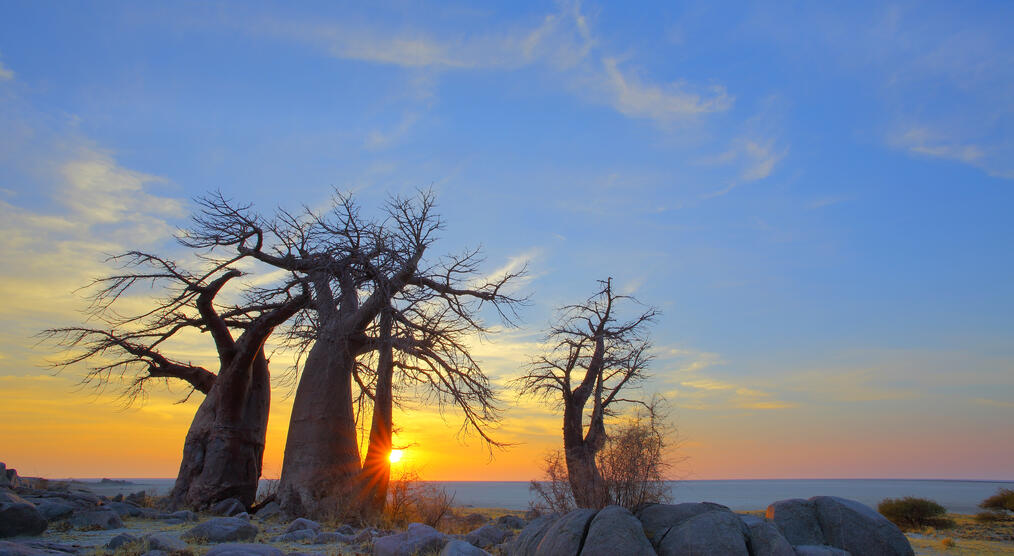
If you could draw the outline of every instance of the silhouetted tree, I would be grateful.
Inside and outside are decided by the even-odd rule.
[[[126,272],[96,280],[92,284],[91,318],[102,322],[106,327],[66,327],[43,331],[44,336],[71,350],[72,354],[54,364],[60,369],[83,363],[90,366],[82,381],[101,386],[116,380],[127,380],[124,391],[128,403],[144,395],[146,384],[155,379],[185,381],[194,390],[206,394],[192,422],[185,441],[180,470],[172,492],[173,503],[202,508],[228,497],[236,497],[249,507],[255,499],[262,463],[270,398],[270,377],[263,345],[275,327],[292,317],[309,299],[293,279],[276,288],[249,290],[242,304],[229,306],[215,300],[226,284],[242,274],[232,267],[242,256],[220,262],[201,274],[192,274],[170,259],[135,251],[111,259],[123,263]],[[210,333],[219,356],[218,373],[165,355],[162,348],[173,338],[194,329]],[[164,297],[152,301],[139,313],[123,315],[118,311],[124,294],[136,286],[145,284],[165,291]]]
[[[596,463],[596,456],[606,443],[605,419],[615,404],[645,402],[621,397],[621,391],[645,378],[645,370],[651,359],[646,329],[659,313],[655,308],[648,308],[630,320],[620,320],[617,315],[617,303],[634,300],[630,297],[613,293],[611,279],[600,281],[601,289],[583,303],[561,307],[558,323],[549,330],[546,338],[552,345],[551,351],[534,359],[525,374],[513,383],[520,393],[557,401],[563,408],[563,437],[566,468],[575,503],[580,507],[600,508],[609,503],[609,490]],[[589,421],[585,427],[585,413]]]
[[[426,266],[422,259],[443,224],[433,213],[433,195],[424,191],[415,199],[392,198],[387,204],[383,221],[364,219],[350,196],[336,196],[331,210],[324,214],[308,209],[299,215],[281,211],[271,222],[262,222],[245,207],[236,207],[220,195],[204,199],[200,224],[187,237],[188,245],[216,250],[228,249],[299,276],[312,287],[312,301],[294,322],[293,337],[305,351],[288,433],[278,497],[283,509],[295,515],[321,516],[345,511],[362,493],[361,484],[387,484],[372,471],[374,462],[385,462],[390,449],[391,389],[396,351],[402,378],[425,384],[429,393],[456,404],[464,412],[465,426],[474,429],[487,441],[496,444],[484,430],[496,417],[495,396],[478,364],[469,355],[462,336],[487,330],[477,315],[484,304],[492,305],[503,321],[510,322],[519,299],[505,292],[518,273],[510,273],[487,279],[478,276],[479,251],[470,251]],[[369,388],[358,374],[365,368],[356,360],[381,348],[372,397],[375,404],[367,475],[362,472],[356,426],[354,385]],[[398,331],[386,332],[386,318]]]

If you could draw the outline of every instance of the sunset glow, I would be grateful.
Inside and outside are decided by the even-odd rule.
[[[469,329],[458,338],[484,373],[474,384],[495,401],[486,433],[504,449],[484,443],[450,395],[395,375],[393,433],[402,448],[388,454],[397,471],[416,469],[424,480],[530,480],[538,477],[545,453],[562,447],[559,400],[519,398],[510,386],[548,346],[545,333],[557,322],[556,308],[584,301],[601,278],[661,312],[649,329],[648,377],[620,398],[666,397],[680,441],[673,477],[695,479],[860,477],[1014,479],[1014,217],[1014,33],[1014,3],[768,3],[722,6],[703,1],[626,4],[594,0],[529,3],[249,3],[226,1],[222,4],[5,2],[0,32],[0,460],[28,477],[176,477],[187,430],[205,396],[182,381],[148,380],[139,396],[124,396],[134,376],[113,370],[103,384],[82,386],[84,363],[55,373],[50,363],[66,354],[38,337],[42,329],[104,324],[89,313],[86,285],[121,268],[108,256],[133,250],[161,253],[196,267],[202,254],[174,240],[198,207],[194,199],[214,190],[267,216],[327,207],[333,190],[352,192],[364,215],[378,216],[390,197],[432,187],[440,220],[421,265],[441,269],[442,257],[482,247],[477,276],[526,271],[508,293],[526,301],[506,321],[487,303],[476,309],[488,334]],[[283,338],[291,319],[267,338],[271,388],[262,477],[280,477],[293,403],[306,360]],[[216,372],[221,364],[213,334],[193,331],[160,346],[175,359]],[[222,294],[230,303],[290,275],[247,258]],[[140,280],[117,309],[140,312],[167,293]],[[368,432],[372,413],[355,418]]]

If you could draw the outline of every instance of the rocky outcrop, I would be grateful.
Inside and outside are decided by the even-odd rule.
[[[550,514],[536,517],[529,522],[518,535],[513,544],[511,554],[518,556],[534,556],[539,544],[548,530],[560,517],[558,514]]]
[[[645,533],[640,521],[624,508],[614,505],[601,509],[591,521],[580,556],[616,556],[621,554],[632,556],[653,556],[655,552]]]
[[[685,520],[665,533],[658,544],[657,553],[661,556],[676,556],[688,554],[721,554],[727,556],[749,556],[746,537],[743,530],[745,526],[738,516],[730,511],[705,512]]]
[[[48,522],[34,504],[9,491],[0,491],[0,538],[24,535],[39,535],[47,528]]]
[[[211,542],[215,543],[251,540],[257,536],[258,528],[245,520],[233,517],[216,517],[203,522],[184,533],[182,537],[186,540]]]
[[[468,542],[460,540],[453,540],[446,544],[439,554],[439,556],[490,556],[490,553]]]
[[[508,537],[508,533],[494,524],[488,524],[466,534],[465,539],[468,543],[480,548],[486,549],[501,543]]]
[[[546,531],[535,552],[535,556],[553,556],[567,554],[578,554],[582,548],[584,538],[590,523],[596,514],[596,510],[588,509],[574,509],[553,523]]]
[[[766,510],[766,518],[772,521],[792,545],[824,545],[824,536],[818,520],[815,506],[811,501],[802,499],[789,499],[772,503]]]
[[[858,555],[881,556],[912,556],[914,552],[904,534],[892,523],[876,511],[858,502],[837,497],[819,496],[810,499],[816,509],[816,513],[826,544]]]

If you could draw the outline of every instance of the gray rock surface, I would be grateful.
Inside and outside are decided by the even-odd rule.
[[[218,502],[211,507],[210,511],[213,515],[231,517],[246,511],[246,509],[242,503],[237,498],[228,498]]]
[[[716,511],[732,512],[725,506],[709,502],[699,503],[661,504],[652,504],[640,509],[636,516],[641,522],[646,535],[653,544],[657,546],[662,536],[671,528],[689,519],[701,514]]]
[[[735,514],[725,511],[709,511],[687,519],[661,536],[657,551],[659,556],[675,556],[703,554],[720,554],[724,556],[750,556],[743,531],[744,524]]]
[[[202,540],[216,543],[249,540],[253,539],[258,534],[258,528],[245,520],[232,517],[216,517],[208,520],[192,528],[182,535],[183,540],[193,541]]]
[[[339,543],[344,544],[354,544],[360,542],[355,535],[350,535],[337,532],[323,532],[319,533],[316,533],[312,542],[315,544],[335,544]]]
[[[776,525],[791,545],[825,545],[824,534],[817,517],[816,508],[812,501],[800,499],[789,499],[775,502],[768,506],[765,517]]]
[[[281,506],[276,502],[272,501],[265,505],[256,512],[255,517],[260,520],[265,520],[281,515]]]
[[[146,513],[143,509],[133,504],[122,502],[110,502],[103,506],[117,513],[121,517],[143,517]]]
[[[105,545],[105,548],[115,550],[127,544],[135,542],[140,539],[134,535],[127,533],[121,533],[111,538]]]
[[[565,515],[551,525],[546,531],[535,552],[535,556],[552,556],[576,554],[580,552],[585,531],[597,512],[591,509],[575,509]]]
[[[69,521],[71,525],[79,529],[93,530],[100,529],[108,530],[122,528],[124,525],[117,512],[107,509],[99,510],[77,512],[72,515]]]
[[[490,553],[468,542],[460,540],[452,540],[446,544],[439,554],[439,556],[490,556]]]
[[[899,528],[873,509],[858,502],[837,497],[820,496],[809,499],[816,509],[816,513],[827,544],[862,556],[912,556],[914,552],[910,544]]]
[[[499,517],[495,522],[496,525],[503,529],[512,529],[516,530],[523,529],[527,524],[526,520],[518,516],[509,514]]]
[[[46,499],[36,504],[37,509],[44,518],[49,521],[53,521],[67,517],[76,509],[73,505],[58,499]]]
[[[187,550],[187,543],[177,537],[167,533],[154,533],[145,538],[149,550],[163,550],[169,552]]]
[[[267,545],[246,543],[227,543],[220,544],[210,549],[204,556],[285,556],[281,550]]]
[[[477,547],[485,549],[501,543],[507,538],[508,533],[496,525],[492,524],[488,524],[466,534],[465,539],[467,542]]]
[[[450,540],[447,536],[431,527],[418,523],[411,523],[405,532],[378,538],[374,543],[374,556],[412,556],[418,553],[433,552],[440,550]]]
[[[271,542],[289,542],[314,541],[318,535],[318,533],[311,529],[301,529],[279,535],[271,538]]]
[[[285,530],[286,533],[302,530],[307,530],[320,531],[321,525],[317,522],[303,518],[297,518],[290,523]]]
[[[794,556],[793,546],[787,540],[773,523],[761,518],[753,516],[741,516],[742,521],[747,525],[750,551],[753,556]]]
[[[515,556],[534,556],[538,546],[546,532],[560,517],[558,514],[547,514],[533,519],[524,527],[512,544],[512,549],[511,554]]]
[[[850,552],[835,547],[824,545],[800,545],[794,547],[794,554],[797,556],[853,556]]]
[[[47,528],[48,522],[34,505],[12,492],[6,491],[0,491],[0,538],[24,535],[39,535]]]
[[[581,556],[615,556],[619,555],[642,556],[654,556],[655,552],[640,523],[628,510],[619,506],[612,505],[604,508],[598,512],[592,520],[588,528],[581,552]]]

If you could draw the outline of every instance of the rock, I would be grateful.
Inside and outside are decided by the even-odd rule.
[[[720,554],[724,556],[750,556],[743,531],[744,524],[734,513],[722,511],[708,511],[686,520],[662,534],[657,551],[659,556],[672,556],[688,554]]]
[[[12,492],[0,491],[0,538],[22,535],[40,535],[48,527],[48,522],[35,505],[25,500]]]
[[[230,517],[246,511],[245,506],[238,499],[232,498],[228,498],[218,502],[211,507],[210,511],[213,515]]]
[[[142,506],[146,502],[147,498],[145,491],[139,491],[134,493],[128,494],[123,501],[134,504],[138,506]]]
[[[58,500],[50,499],[46,499],[36,505],[37,509],[44,518],[49,521],[53,521],[59,519],[69,516],[75,509],[73,505]]]
[[[231,517],[234,517],[248,521],[252,520],[250,514],[244,511],[233,516]]]
[[[873,509],[858,502],[837,497],[819,496],[809,499],[815,507],[820,526],[823,531],[826,544],[863,556],[912,556],[914,552],[907,539],[899,528]]]
[[[103,530],[116,529],[124,527],[122,520],[116,512],[109,509],[98,510],[78,512],[74,513],[69,520],[70,524],[79,529],[92,530]]]
[[[525,520],[518,516],[509,514],[499,517],[495,522],[495,524],[503,529],[513,529],[515,530],[522,529],[528,524]]]
[[[181,510],[167,514],[162,514],[158,516],[159,519],[172,520],[178,520],[179,522],[194,521],[200,520],[197,514],[188,510]]]
[[[358,541],[355,536],[336,532],[321,532],[312,537],[313,539],[313,544],[334,544],[338,543],[345,544],[356,544]]]
[[[639,510],[636,515],[641,522],[646,535],[651,541],[653,545],[657,546],[662,536],[671,528],[678,525],[691,518],[704,513],[719,511],[731,513],[730,509],[725,506],[708,502],[700,503],[660,504],[650,504]]]
[[[558,514],[547,514],[532,519],[522,530],[513,542],[511,554],[515,556],[534,556],[537,548],[546,532],[560,517]]]
[[[255,538],[259,528],[244,520],[232,517],[216,517],[208,520],[194,527],[182,535],[182,539],[195,541],[202,540],[215,543],[248,540]]]
[[[115,550],[125,545],[138,541],[140,538],[128,533],[121,533],[111,538],[106,544],[104,548]]]
[[[797,556],[853,556],[850,552],[826,545],[800,545],[794,547],[794,554]]]
[[[311,529],[302,529],[276,536],[271,539],[271,542],[289,542],[310,541],[314,541],[319,533]]]
[[[162,550],[149,550],[140,556],[170,556],[169,552]]]
[[[311,530],[317,532],[321,530],[321,525],[317,522],[303,518],[297,518],[288,525],[285,531],[287,533],[302,530]]]
[[[281,506],[276,502],[272,501],[257,510],[255,517],[259,520],[266,520],[281,514]]]
[[[766,518],[775,524],[790,544],[795,545],[825,545],[825,539],[817,515],[815,506],[811,501],[800,499],[790,499],[775,502],[766,508]]]
[[[6,541],[0,541],[0,556],[29,556],[58,555],[65,556],[69,553],[75,553],[76,549],[71,546],[48,542],[31,542],[21,543]]]
[[[480,548],[488,548],[501,543],[508,536],[507,532],[495,525],[491,524],[487,524],[466,534],[465,540],[469,543]]]
[[[640,522],[626,509],[612,504],[600,510],[591,521],[580,552],[580,556],[615,556],[620,555],[655,556],[655,551],[645,534]]]
[[[439,556],[490,556],[490,553],[468,542],[460,540],[452,540],[445,545]]]
[[[211,548],[204,556],[285,556],[281,550],[270,546],[261,544],[239,543],[225,543]]]
[[[750,551],[752,556],[794,556],[794,551],[792,546],[773,523],[755,516],[741,516],[742,521],[748,526]]]
[[[7,488],[14,489],[21,485],[20,483],[16,469],[8,469],[4,463],[0,462],[0,488]]]
[[[162,550],[170,552],[186,550],[188,548],[187,544],[179,538],[166,533],[154,533],[146,537],[146,539],[149,550]]]
[[[114,502],[116,501],[107,503],[104,507],[107,507],[118,514],[121,517],[141,517],[145,515],[145,513],[142,509],[135,505],[123,502]]]
[[[596,510],[588,509],[575,509],[565,515],[551,525],[544,534],[535,551],[536,556],[575,555],[579,552],[585,532],[589,523],[596,514]]]
[[[429,526],[418,523],[411,523],[405,532],[378,538],[374,543],[374,556],[409,556],[419,553],[432,552],[442,549],[449,539],[443,534]]]

